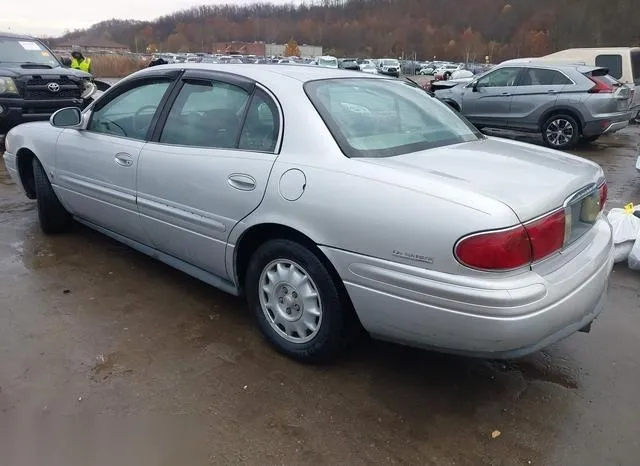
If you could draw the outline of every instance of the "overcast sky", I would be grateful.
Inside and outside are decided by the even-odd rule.
[[[68,30],[84,28],[101,21],[112,18],[127,19],[150,20],[175,11],[204,4],[216,4],[225,3],[244,4],[256,2],[253,0],[123,0],[77,0],[73,2],[62,3],[49,0],[6,0],[10,2],[3,8],[0,17],[0,31],[5,31],[35,35],[59,35]],[[292,0],[270,0],[270,3],[292,3]]]

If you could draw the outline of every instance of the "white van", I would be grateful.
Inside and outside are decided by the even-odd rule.
[[[640,112],[640,47],[613,47],[609,48],[577,48],[564,50],[538,58],[537,60],[548,62],[579,64],[590,66],[595,66],[608,68],[609,74],[635,91],[632,98],[631,109]]]

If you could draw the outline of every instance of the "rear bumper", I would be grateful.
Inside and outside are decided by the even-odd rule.
[[[531,270],[516,276],[502,278],[449,275],[327,248],[323,249],[340,274],[362,324],[374,337],[409,345],[480,357],[503,358],[519,357],[534,352],[568,336],[586,326],[603,311],[610,274],[613,266],[613,251],[610,228],[605,219],[596,224],[593,236],[584,249],[563,266],[543,276]]]
[[[583,124],[582,132],[585,137],[602,135],[616,132],[628,126],[630,121],[633,117],[633,112],[620,113],[603,115],[599,115],[592,120],[588,121]]]

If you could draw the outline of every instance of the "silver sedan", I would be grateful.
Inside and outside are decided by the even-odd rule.
[[[41,229],[52,234],[70,230],[74,219],[229,293],[245,296],[263,334],[279,350],[302,361],[322,361],[337,355],[363,328],[374,337],[415,346],[482,357],[515,357],[530,353],[582,329],[587,329],[603,308],[612,262],[611,229],[602,214],[607,192],[602,169],[593,163],[548,149],[483,136],[461,116],[410,82],[354,72],[307,66],[181,64],[149,68],[124,79],[85,110],[63,109],[46,122],[21,125],[8,133],[4,160],[11,175],[37,203]]]

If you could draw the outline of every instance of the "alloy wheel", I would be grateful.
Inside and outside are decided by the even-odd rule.
[[[563,118],[558,118],[550,122],[546,130],[546,137],[549,143],[554,146],[560,147],[564,146],[570,142],[574,135],[574,129],[572,123]]]

